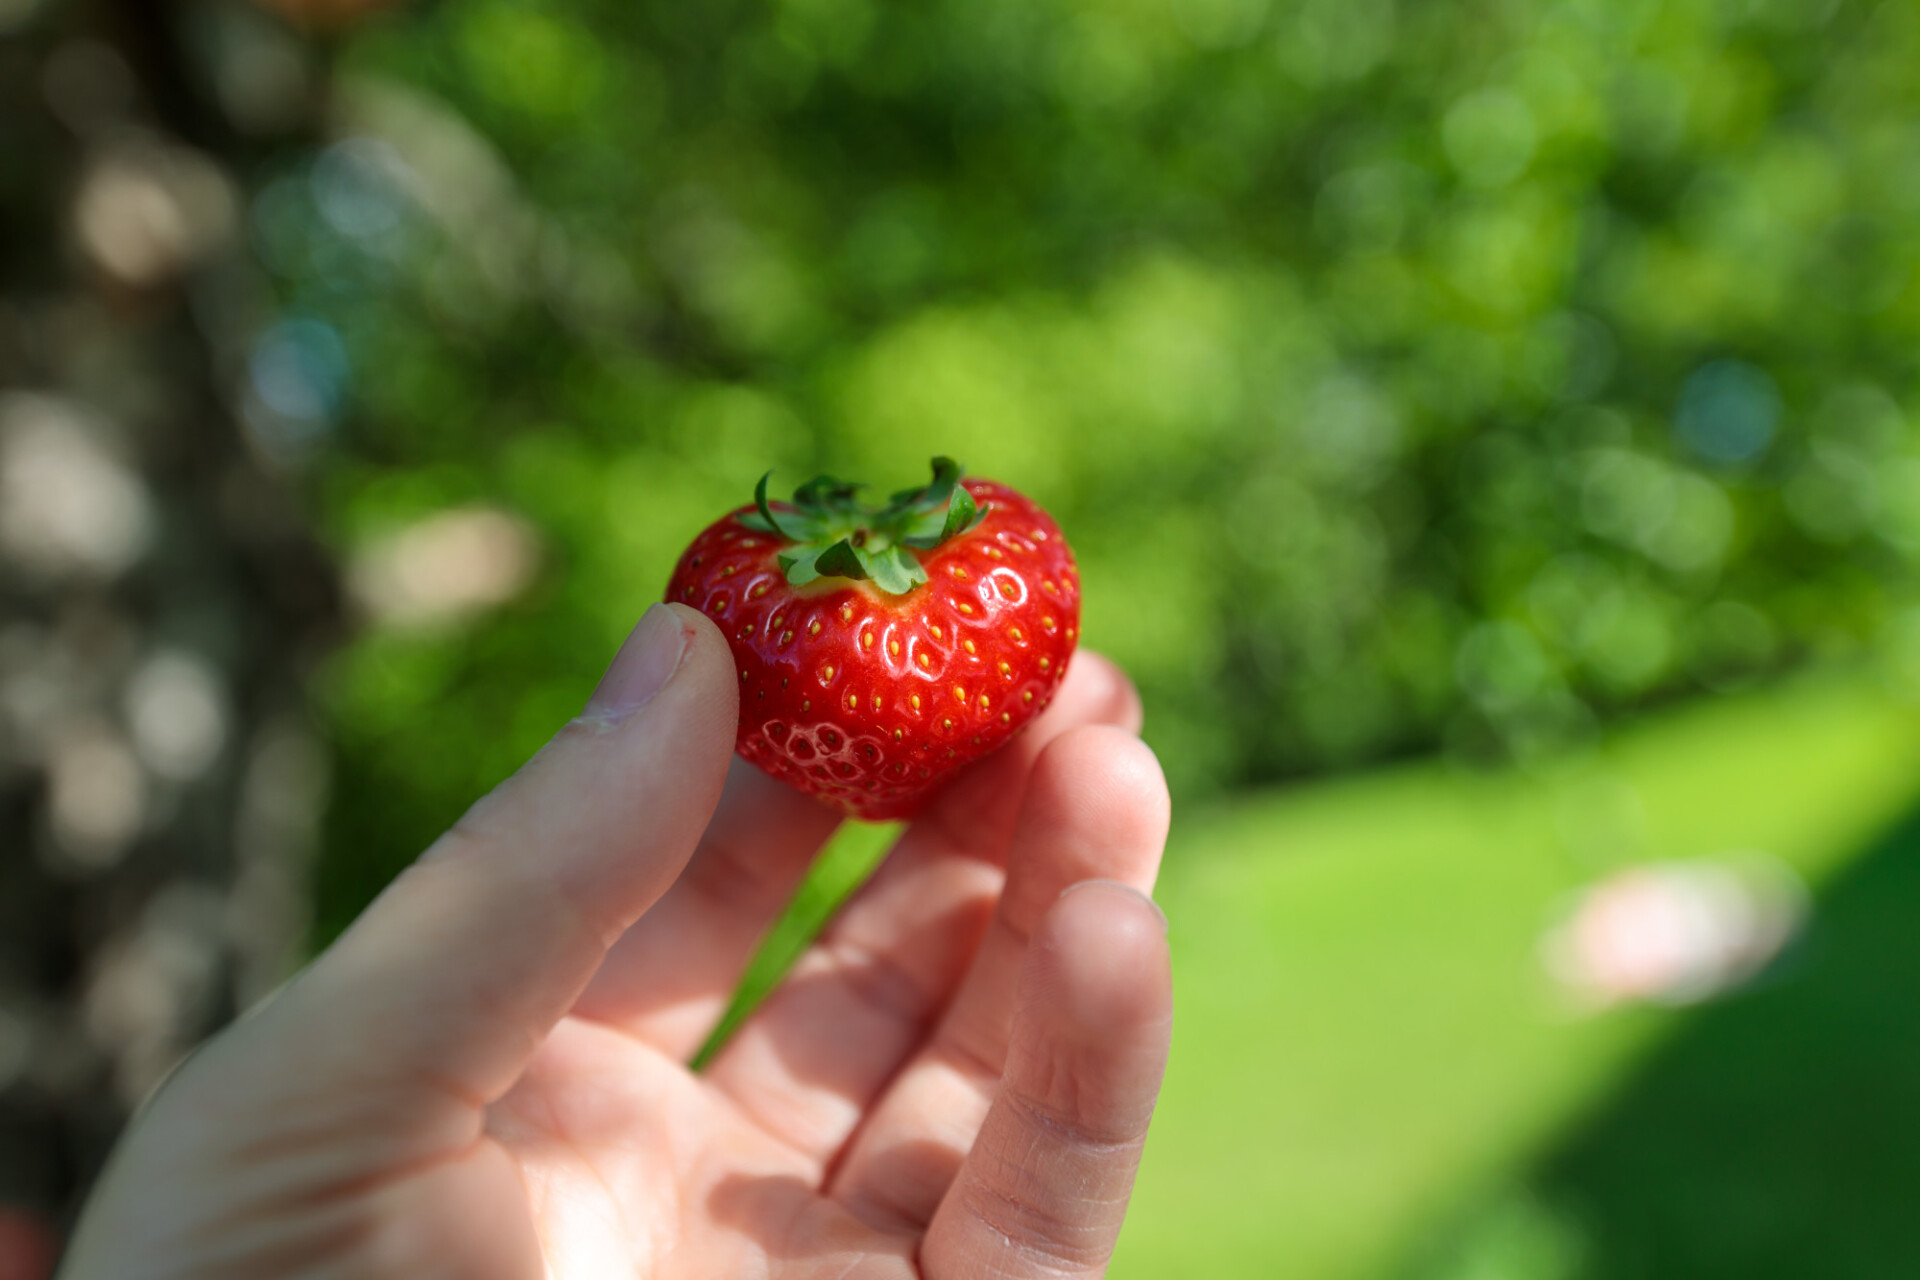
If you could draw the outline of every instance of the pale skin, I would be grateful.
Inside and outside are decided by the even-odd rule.
[[[1138,697],[1112,663],[1082,652],[1054,704],[1005,749],[970,769],[914,821],[886,862],[703,1073],[687,1064],[718,1020],[755,944],[837,822],[826,808],[734,762],[737,676],[720,633],[692,609],[656,606],[629,640],[583,716],[465,816],[282,993],[203,1048],[158,1092],[112,1161],[82,1220],[61,1275],[69,1280],[294,1277],[602,1280],[606,1277],[873,1280],[1102,1276],[1119,1231],[1167,1056],[1172,1004],[1164,919],[1149,899],[1169,820],[1164,781],[1138,731]]]

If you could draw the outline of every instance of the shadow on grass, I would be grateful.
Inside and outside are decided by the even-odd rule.
[[[1920,813],[1915,813],[1877,842],[1822,892],[1804,944],[1768,983],[1702,1010],[1534,1168],[1531,1197],[1577,1229],[1579,1259],[1562,1274],[1611,1280],[1806,1280],[1920,1276]]]
[[[1498,1194],[1456,1217],[1389,1273],[1401,1280],[1883,1280],[1920,1276],[1920,812],[1913,813],[1869,848],[1821,892],[1806,938],[1764,982],[1693,1014],[1609,1096]]]

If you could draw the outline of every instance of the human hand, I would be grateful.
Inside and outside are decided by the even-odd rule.
[[[758,938],[791,893],[837,816],[732,758],[738,681],[723,636],[693,609],[655,605],[632,634],[580,718],[464,817],[282,993],[211,1041],[162,1088],[112,1161],[81,1222],[63,1273],[67,1280],[307,1276],[591,1280],[614,1276],[867,1279],[1102,1275],[1120,1225],[1167,1053],[1171,990],[1163,919],[1147,899],[1169,821],[1164,781],[1138,739],[1138,699],[1114,666],[1083,651],[1053,706],[1008,746],[949,786],[704,1074],[685,1065],[718,1020]]]

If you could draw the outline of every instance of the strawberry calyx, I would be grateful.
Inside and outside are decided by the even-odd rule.
[[[883,507],[861,504],[855,495],[863,487],[822,474],[799,486],[790,502],[774,506],[765,496],[771,471],[762,476],[755,489],[755,510],[736,517],[742,525],[793,542],[776,555],[788,583],[797,588],[822,577],[869,581],[887,594],[904,595],[929,578],[914,550],[931,551],[974,528],[988,513],[959,482],[964,470],[950,457],[934,457],[931,462],[933,477],[926,486],[896,492]]]

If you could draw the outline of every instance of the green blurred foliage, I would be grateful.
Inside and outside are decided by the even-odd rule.
[[[1471,758],[1535,757],[1587,739],[1599,719],[1657,698],[1732,687],[1809,658],[1919,633],[1906,612],[1920,539],[1920,76],[1920,2],[1835,0],[775,0],[688,5],[646,0],[446,0],[369,23],[340,50],[336,145],[289,161],[261,187],[252,233],[292,315],[321,321],[345,346],[344,416],[279,426],[312,468],[328,535],[350,556],[431,514],[475,503],[507,508],[538,532],[541,571],[506,608],[425,625],[375,621],[337,661],[325,693],[342,761],[321,907],[334,924],[453,815],[571,714],[685,542],[772,466],[788,485],[821,468],[896,489],[941,451],[1031,492],[1060,518],[1084,564],[1086,641],[1123,661],[1146,692],[1150,736],[1183,798],[1440,745]]]

